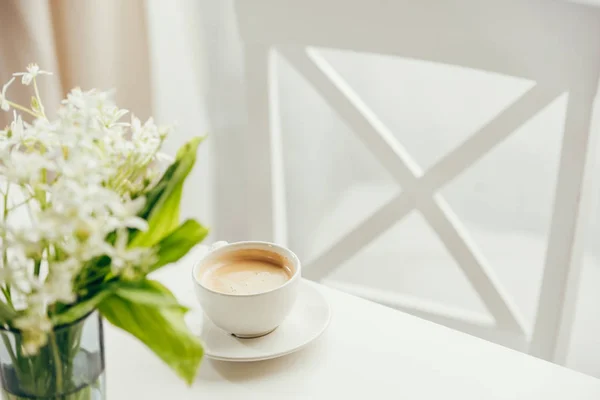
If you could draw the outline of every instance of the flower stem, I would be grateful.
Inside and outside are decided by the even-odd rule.
[[[4,194],[3,203],[3,207],[2,222],[5,223],[8,216],[9,211],[8,206],[8,202],[11,183],[7,183],[6,190]],[[9,284],[5,283],[1,290],[6,300],[10,307],[14,308],[11,297],[11,289]],[[2,253],[2,268],[7,268],[8,259],[7,250],[5,246],[3,246]]]
[[[14,356],[13,347],[9,339],[4,332],[0,333],[0,334],[4,343],[4,345],[15,368],[15,372],[18,376],[20,372],[20,369],[18,368],[19,364],[15,355]]]
[[[42,103],[38,88],[36,79],[34,76],[33,81],[34,91],[37,98],[38,103],[40,111],[42,115],[45,119],[47,119],[45,114],[44,107]]]
[[[39,277],[41,266],[41,259],[36,259],[34,263],[34,275],[37,277]]]
[[[10,187],[10,183],[7,183],[6,192],[4,193],[3,206],[3,221],[5,221],[8,215],[9,210],[8,209],[8,202]]]
[[[31,200],[33,199],[33,196],[31,196],[20,202],[16,204],[14,204],[9,208],[8,209],[9,212],[14,210],[26,204]]]
[[[49,335],[49,343],[52,353],[53,360],[55,372],[56,393],[61,394],[63,390],[63,374],[60,350],[57,343],[56,336],[56,332],[51,332]]]
[[[7,101],[8,104],[15,109],[25,112],[36,118],[40,117],[41,116],[24,107],[16,103],[9,101]]]

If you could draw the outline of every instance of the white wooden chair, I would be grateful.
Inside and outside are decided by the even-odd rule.
[[[414,305],[388,299],[384,302],[397,308],[559,363],[564,363],[574,312],[574,302],[578,286],[583,230],[589,194],[593,144],[590,127],[600,68],[600,9],[572,3],[547,1],[412,0],[237,0],[236,11],[240,34],[244,44],[249,125],[247,150],[250,158],[252,192],[246,194],[249,210],[251,237],[285,243],[287,232],[282,159],[275,84],[277,76],[270,52],[276,51],[304,76],[345,121],[402,187],[403,191],[326,251],[305,269],[305,277],[318,281],[414,209],[419,210],[456,260],[495,319],[492,329],[454,316],[424,311]],[[488,264],[438,190],[497,145],[514,130],[564,92],[569,92],[569,97],[551,227],[545,260],[545,267],[535,327],[527,327]],[[309,46],[351,50],[392,55],[480,69],[533,80],[537,84],[471,137],[429,169],[423,172],[394,136],[328,62]]]

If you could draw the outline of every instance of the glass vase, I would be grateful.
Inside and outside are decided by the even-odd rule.
[[[34,355],[23,355],[21,343],[22,339],[20,332],[0,329],[1,340],[0,345],[0,375],[2,383],[2,400],[36,399],[89,400],[105,399],[105,372],[102,320],[96,311],[71,324],[56,327],[49,335],[47,343]]]

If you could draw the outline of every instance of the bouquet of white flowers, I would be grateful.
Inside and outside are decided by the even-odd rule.
[[[167,169],[158,161],[158,154],[169,129],[157,127],[151,119],[144,123],[132,116],[130,123],[122,120],[128,111],[117,108],[108,92],[72,90],[52,119],[47,117],[36,83],[38,75],[49,74],[30,64],[25,72],[16,74],[1,90],[0,107],[14,114],[13,122],[0,134],[0,332],[9,361],[0,368],[6,398],[88,398],[86,392],[78,392],[89,377],[81,377],[77,365],[81,361],[83,321],[98,312],[111,323],[136,336],[189,383],[193,380],[203,354],[201,344],[188,330],[183,320],[185,310],[165,287],[147,277],[148,273],[179,259],[206,236],[207,230],[194,220],[179,223],[179,207],[184,181],[195,163],[196,151],[202,138],[194,138],[180,149],[174,162]],[[32,86],[33,94],[29,108],[7,99],[8,87],[19,76],[22,84]],[[67,397],[68,393],[77,393],[77,397]]]

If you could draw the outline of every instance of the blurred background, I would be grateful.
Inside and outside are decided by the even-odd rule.
[[[55,74],[40,81],[47,110],[55,107],[71,87],[115,89],[117,103],[143,119],[153,116],[160,124],[175,123],[178,131],[165,143],[165,151],[172,154],[190,136],[208,133],[210,138],[202,146],[199,162],[185,191],[183,212],[212,226],[211,240],[248,240],[247,209],[243,196],[245,167],[244,143],[246,112],[243,54],[231,0],[126,1],[110,0],[5,0],[0,3],[0,80],[2,84],[32,61]],[[441,191],[471,234],[529,324],[533,324],[550,222],[567,98],[564,94],[513,133],[510,137]],[[289,245],[303,259],[309,261],[402,190],[352,132],[300,75],[281,58],[277,58],[279,100],[288,214]],[[388,126],[424,170],[431,166],[535,84],[531,81],[454,66],[368,54],[321,49],[323,55]],[[325,283],[343,289],[357,285],[409,294],[486,315],[486,309],[446,249],[418,213],[414,211],[330,275]],[[566,366],[600,377],[600,264],[598,200],[587,222],[587,241],[575,323]],[[18,85],[13,85],[9,97],[25,102],[28,98]],[[6,125],[9,116],[0,113],[0,126]]]

